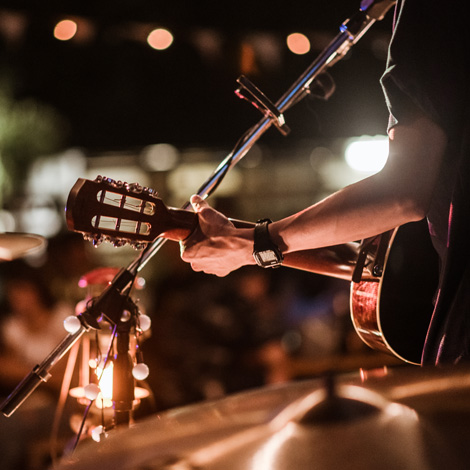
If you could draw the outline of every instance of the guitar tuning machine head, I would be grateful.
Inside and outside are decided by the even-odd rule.
[[[147,245],[147,243],[143,242],[131,242],[130,244],[134,249],[139,251],[145,249]]]
[[[99,183],[103,182],[107,184],[112,186],[116,186],[116,181],[113,179],[105,176],[99,175],[95,178],[95,181]]]
[[[137,193],[142,193],[142,192],[144,188],[140,185],[137,183],[132,183],[130,184],[126,184],[126,189],[127,189],[132,192]]]
[[[108,241],[113,244],[114,247],[119,248],[129,244],[131,244],[131,240],[127,238],[119,237],[109,237],[109,239]]]
[[[156,198],[158,197],[158,192],[151,188],[145,187],[144,188],[144,192],[150,196]]]
[[[104,240],[104,236],[102,235],[95,235],[91,237],[91,241],[92,241],[94,247],[98,247]]]
[[[112,243],[114,247],[118,248],[126,245],[127,244],[127,240],[122,238],[110,238],[110,243]]]

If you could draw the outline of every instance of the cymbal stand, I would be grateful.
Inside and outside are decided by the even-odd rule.
[[[201,186],[197,192],[199,196],[206,198],[213,193],[225,176],[246,154],[263,134],[273,125],[285,136],[290,132],[285,122],[284,112],[310,94],[323,89],[324,98],[333,92],[327,80],[322,82],[328,69],[345,56],[351,47],[356,44],[375,22],[382,19],[397,0],[362,0],[359,11],[340,25],[340,32],[275,104],[270,101],[259,89],[244,76],[237,79],[240,86],[236,92],[238,96],[251,102],[263,115],[262,119],[241,137],[232,151],[219,165],[205,182]],[[98,318],[103,315],[115,325],[119,320],[114,312],[120,309],[110,308],[121,304],[127,296],[135,277],[146,264],[160,249],[166,240],[158,237],[126,268],[120,271],[105,291],[91,303],[89,308],[79,316],[80,326],[77,331],[68,335],[46,359],[41,365],[35,367],[31,373],[23,380],[2,405],[0,409],[6,416],[10,416],[37,387],[42,382],[47,381],[50,376],[49,371],[82,335],[91,328],[96,328]],[[94,240],[94,244],[100,244],[103,238],[99,237]],[[186,209],[191,207],[189,200],[181,208]]]

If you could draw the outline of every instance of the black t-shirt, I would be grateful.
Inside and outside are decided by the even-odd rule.
[[[467,6],[465,0],[458,0],[446,3],[435,0],[398,0],[395,12],[394,27],[386,70],[382,78],[382,84],[390,114],[389,127],[409,122],[418,108],[443,128],[448,136],[448,143],[445,156],[428,215],[431,237],[441,259],[442,275],[435,309],[424,351],[423,363],[456,362],[470,356],[470,270],[469,266],[470,224],[470,187],[469,102],[470,78],[466,75],[469,68],[470,43],[465,27]]]

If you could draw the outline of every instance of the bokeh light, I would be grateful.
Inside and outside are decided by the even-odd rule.
[[[147,39],[148,44],[153,48],[157,50],[164,50],[170,47],[173,42],[173,36],[168,30],[161,28],[153,30],[148,36]]]
[[[70,40],[74,37],[77,32],[78,27],[76,21],[66,19],[61,21],[57,23],[54,29],[54,37],[59,40],[64,41]]]
[[[288,36],[286,41],[288,46],[289,50],[295,54],[302,55],[308,53],[310,50],[310,42],[308,38],[304,34],[298,33],[293,33]]]

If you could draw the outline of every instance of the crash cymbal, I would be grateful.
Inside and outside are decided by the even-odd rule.
[[[33,254],[46,245],[46,240],[42,237],[34,234],[12,233],[0,233],[0,261],[9,261],[28,255]]]
[[[470,454],[467,438],[470,434],[470,368],[466,367],[447,370],[412,368],[384,369],[340,376],[332,380],[317,379],[265,388],[235,395],[218,401],[171,410],[146,419],[127,429],[112,430],[101,442],[83,442],[71,459],[65,458],[58,470],[96,469],[145,470],[226,470],[268,469],[272,470],[337,469],[396,469],[431,470],[467,468]]]

